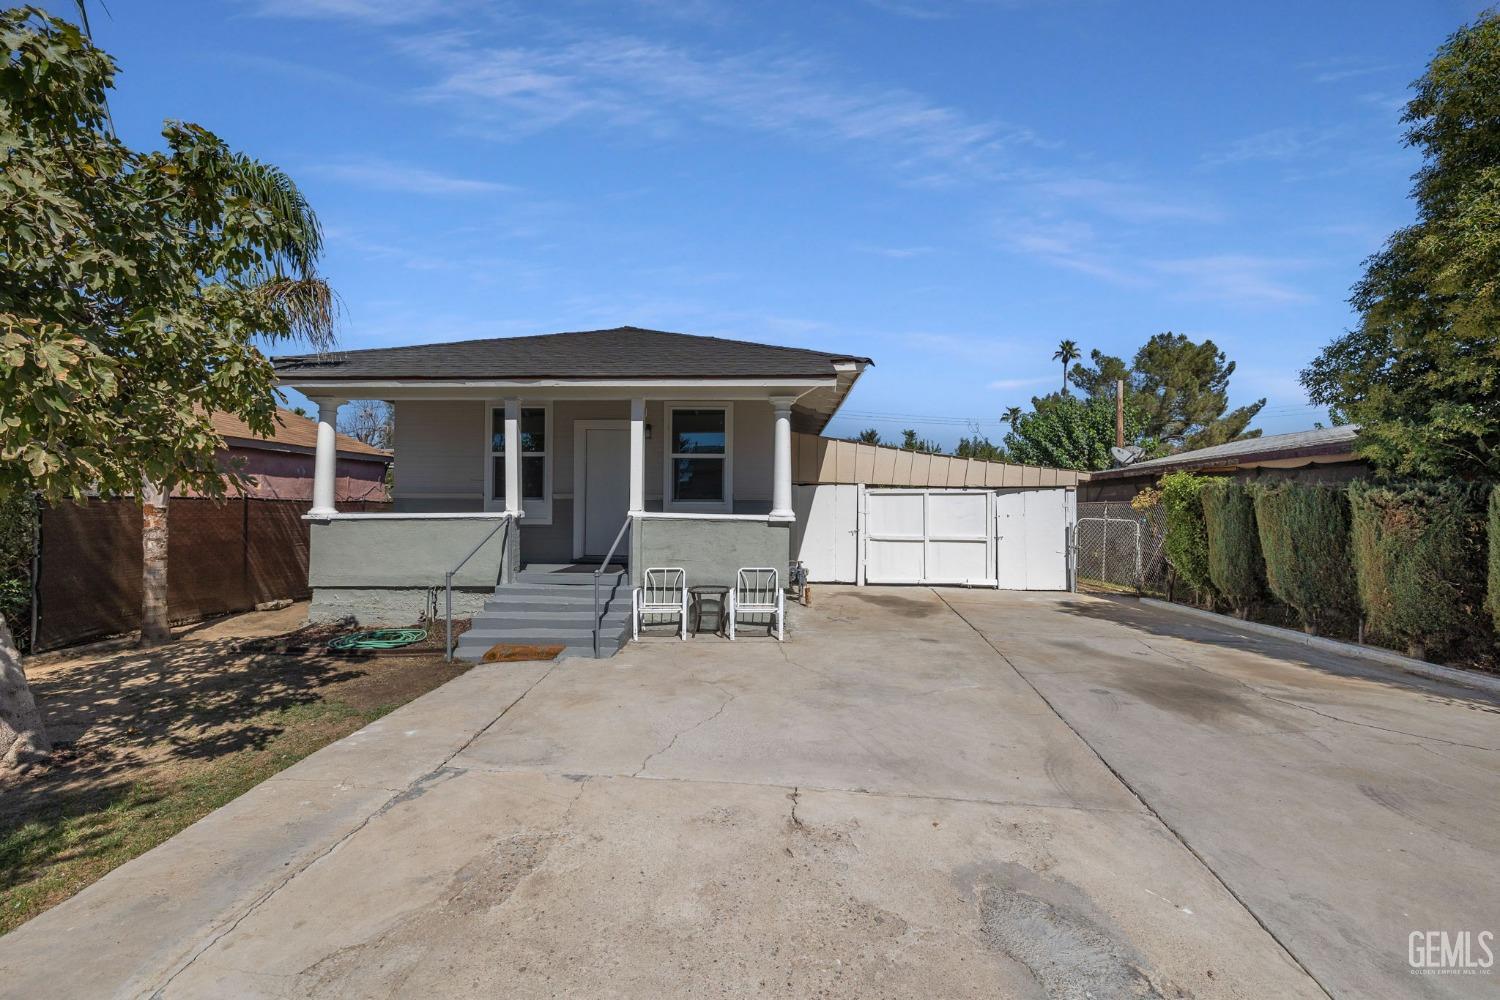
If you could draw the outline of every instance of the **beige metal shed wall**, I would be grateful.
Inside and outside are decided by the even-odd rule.
[[[806,485],[837,484],[860,484],[887,487],[980,488],[1015,487],[1076,487],[1082,476],[1073,471],[923,454],[896,448],[832,439],[806,433],[793,433],[794,483]]]

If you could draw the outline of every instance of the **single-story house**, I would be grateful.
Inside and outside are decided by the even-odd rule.
[[[1369,463],[1354,452],[1357,427],[1351,424],[1233,441],[1222,445],[1186,451],[1118,468],[1091,473],[1079,488],[1079,502],[1112,501],[1128,502],[1144,488],[1155,485],[1164,474],[1181,471],[1259,480],[1292,480],[1321,483],[1340,483],[1367,477],[1371,471]]]
[[[270,438],[257,435],[238,417],[221,411],[210,414],[213,429],[224,441],[219,453],[219,468],[235,467],[255,481],[242,494],[257,498],[308,501],[312,500],[317,432],[316,421],[280,407],[275,432]],[[343,434],[334,434],[335,470],[333,481],[335,503],[382,503],[388,500],[386,481],[393,454]],[[189,490],[177,490],[174,495],[191,496],[199,495]]]
[[[455,613],[476,618],[459,651],[473,656],[498,641],[555,641],[580,649],[593,637],[593,602],[569,584],[590,582],[604,560],[610,647],[623,635],[630,585],[646,567],[682,567],[690,585],[733,585],[740,567],[771,567],[784,574],[796,554],[798,464],[805,465],[804,483],[836,489],[845,483],[838,446],[818,437],[871,361],[867,357],[629,327],[277,358],[278,379],[318,405],[317,454],[311,521],[310,582],[315,620],[350,615],[367,622],[410,622],[436,598],[441,615],[450,572]],[[1077,484],[1075,474],[897,454],[884,463],[884,477],[912,485],[881,504],[870,535],[890,572],[994,585],[993,488],[1064,490]],[[339,513],[332,485],[336,414],[341,402],[368,398],[386,399],[395,407],[395,451],[399,468],[388,513]],[[983,535],[961,559],[924,525],[929,509]],[[932,478],[980,500],[928,503]],[[1067,548],[1059,526],[1055,547]]]

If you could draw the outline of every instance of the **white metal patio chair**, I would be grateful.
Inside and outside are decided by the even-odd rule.
[[[780,575],[778,569],[766,567],[741,568],[738,572],[736,585],[729,595],[728,622],[728,639],[735,640],[737,619],[740,615],[763,614],[771,616],[774,637],[779,641],[784,641],[784,594],[780,585]]]
[[[685,569],[656,567],[644,569],[641,586],[632,590],[632,638],[639,641],[641,628],[647,615],[678,616],[680,639],[687,640],[688,596]]]

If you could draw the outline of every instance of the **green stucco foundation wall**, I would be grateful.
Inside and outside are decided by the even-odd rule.
[[[308,617],[317,622],[352,616],[362,624],[411,624],[425,609],[429,588],[439,588],[437,613],[442,614],[444,576],[477,545],[483,545],[454,576],[454,616],[471,615],[500,582],[512,578],[520,555],[514,526],[503,527],[486,540],[501,518],[425,518],[384,515],[379,517],[315,520],[310,523],[309,584],[314,594]]]
[[[760,520],[723,520],[688,518],[652,518],[637,519],[632,528],[631,549],[631,573],[638,580],[641,569],[648,567],[680,567],[684,569],[690,586],[715,584],[733,587],[738,569],[746,567],[773,567],[784,575],[788,566],[791,523]]]

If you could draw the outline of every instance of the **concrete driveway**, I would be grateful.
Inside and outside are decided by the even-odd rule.
[[[306,760],[0,941],[0,995],[306,996],[1261,997],[1488,996],[1493,976],[1412,976],[1405,963],[1409,931],[1500,929],[1493,884],[1497,852],[1496,705],[1457,689],[1389,683],[1387,675],[1309,658],[1305,651],[1091,598],[970,591],[819,587],[814,609],[796,609],[792,642],[651,640],[608,660],[481,667]]]

